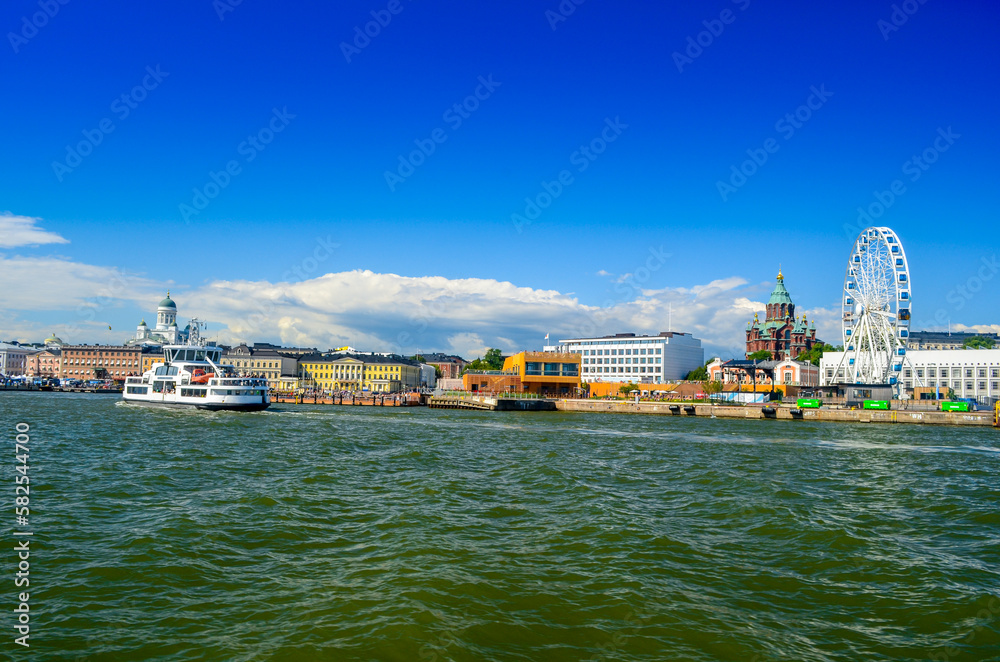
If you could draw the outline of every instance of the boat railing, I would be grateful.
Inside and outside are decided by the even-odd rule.
[[[266,386],[267,382],[266,379],[252,378],[214,378],[208,381],[210,386],[230,386],[257,387]]]

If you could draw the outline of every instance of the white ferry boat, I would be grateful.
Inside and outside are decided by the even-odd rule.
[[[156,363],[140,377],[127,377],[122,397],[126,402],[146,405],[170,407],[191,407],[200,409],[254,411],[266,409],[270,404],[270,396],[266,379],[241,377],[233,366],[221,364],[222,348],[189,343],[189,345],[169,345],[164,347],[164,361]]]

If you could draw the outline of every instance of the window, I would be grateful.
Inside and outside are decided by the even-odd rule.
[[[937,372],[935,368],[928,368],[928,377],[932,378],[937,376]]]
[[[1000,369],[996,368],[992,368],[990,372],[990,376],[991,378],[995,378],[1000,377]]]
[[[995,391],[1000,390],[1000,389],[997,388],[1000,387],[1000,382],[995,381],[991,382],[991,390],[995,392]]]
[[[966,368],[965,373],[965,377],[970,379],[973,375],[973,369],[971,368]]]
[[[986,390],[986,382],[984,381],[979,381],[978,384],[978,389],[981,390]]]
[[[970,382],[966,382],[966,390],[969,391],[973,390],[973,382],[969,381]]]
[[[986,370],[985,368],[982,368],[978,369],[978,377],[981,378],[985,378],[986,376]]]

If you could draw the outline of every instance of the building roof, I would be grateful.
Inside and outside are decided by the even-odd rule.
[[[691,336],[690,333],[666,331],[655,335],[638,335],[634,333],[619,333],[613,335],[566,339],[558,341],[561,343],[568,343],[580,341],[599,340],[619,340],[626,341],[632,339],[642,340],[643,339],[670,338],[676,336]]]
[[[282,346],[264,342],[255,342],[252,347],[253,352],[264,350],[272,350],[279,353],[298,355],[314,353],[318,353],[318,348],[290,347],[284,347]]]
[[[779,271],[775,288],[770,295],[769,304],[791,304],[793,303],[790,295],[784,285],[784,279],[780,269]]]
[[[983,336],[994,340],[995,341],[1000,341],[1000,334],[992,333],[928,331],[911,331],[909,334],[910,341],[916,341],[928,343],[938,343],[942,344],[951,343],[960,343],[969,338],[977,336]]]
[[[328,354],[313,353],[300,357],[299,361],[302,363],[332,363],[340,360],[351,359],[358,361],[364,364],[385,364],[419,366],[418,362],[396,355],[387,356],[374,354],[350,354],[346,353]]]
[[[446,355],[442,353],[418,353],[417,354],[424,357],[425,363],[467,363],[467,361],[456,355]]]
[[[167,295],[164,299],[159,302],[158,307],[163,308],[172,308],[176,310],[176,306],[175,302],[171,299],[169,293],[168,289]]]

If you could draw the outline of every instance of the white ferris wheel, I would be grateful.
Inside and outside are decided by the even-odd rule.
[[[843,295],[843,336],[845,352],[838,370],[838,376],[843,374],[843,382],[859,384],[891,384],[899,391],[899,381],[906,357],[911,311],[911,296],[910,277],[905,253],[897,235],[888,227],[870,227],[861,232],[855,242],[846,270]]]

